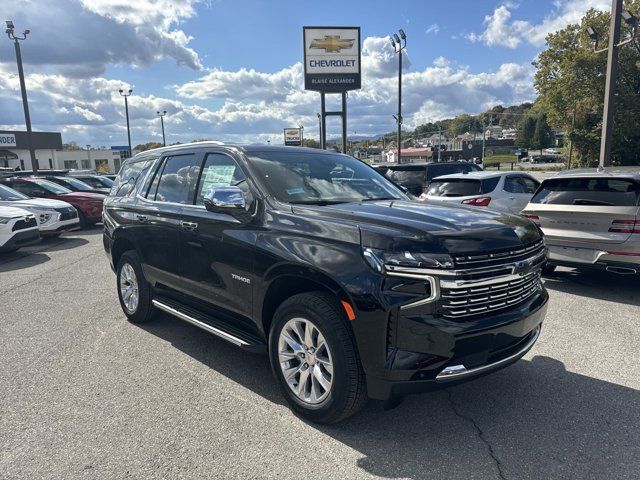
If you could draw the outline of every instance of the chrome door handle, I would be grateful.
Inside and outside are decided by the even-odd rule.
[[[189,231],[193,231],[197,229],[198,228],[198,224],[194,222],[181,221],[180,224],[182,228]]]
[[[138,221],[142,222],[146,222],[148,221],[148,217],[145,215],[141,214],[137,214],[137,217]]]

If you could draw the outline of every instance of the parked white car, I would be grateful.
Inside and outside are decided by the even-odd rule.
[[[522,213],[540,226],[544,233],[549,252],[546,271],[550,273],[557,265],[605,270],[621,274],[640,274],[640,170],[636,167],[632,169],[598,169],[568,170],[544,181],[536,194]]]
[[[4,253],[14,251],[21,247],[39,242],[40,237],[37,222],[35,216],[30,212],[20,208],[0,206],[0,253]]]
[[[527,205],[540,184],[536,179],[526,173],[512,172],[473,171],[468,173],[446,175],[435,178],[424,193],[419,197],[419,201],[437,201],[489,208],[493,210],[519,214]]]
[[[70,204],[66,202],[52,199],[41,199],[31,198],[4,185],[0,184],[0,206],[7,206],[21,208],[29,211],[35,215],[41,235],[55,236],[67,231],[70,231],[79,228],[79,222],[77,210]]]

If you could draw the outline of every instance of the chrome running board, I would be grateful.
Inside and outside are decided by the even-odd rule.
[[[474,368],[468,369],[463,365],[456,365],[447,367],[436,376],[436,381],[442,383],[470,377],[493,369],[516,360],[525,355],[533,346],[540,335],[541,328],[539,325],[534,332],[532,338],[517,352],[496,362],[478,367]]]
[[[250,345],[249,343],[237,337],[186,314],[160,301],[153,299],[152,302],[153,306],[165,312],[204,330],[212,334],[237,346],[246,347]]]

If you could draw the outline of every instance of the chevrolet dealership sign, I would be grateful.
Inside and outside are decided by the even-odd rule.
[[[16,142],[16,138],[14,134],[0,134],[0,148],[5,147],[15,147],[17,146]]]
[[[361,89],[361,68],[360,27],[303,27],[304,58],[305,70],[305,89],[331,93],[340,93],[348,90]]]
[[[302,134],[300,128],[285,128],[284,131],[284,142],[286,146],[302,146]]]

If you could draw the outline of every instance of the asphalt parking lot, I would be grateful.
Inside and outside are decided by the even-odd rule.
[[[300,421],[283,403],[264,356],[247,353],[174,318],[164,317],[143,327],[127,323],[118,303],[114,278],[102,248],[100,227],[0,257],[0,479],[67,478],[342,478],[481,479],[638,478],[640,461],[640,279],[636,277],[578,273],[564,268],[545,280],[552,299],[539,343],[520,362],[495,374],[444,391],[410,397],[394,410],[384,411],[380,403],[371,402],[355,417],[335,426],[320,427]]]

